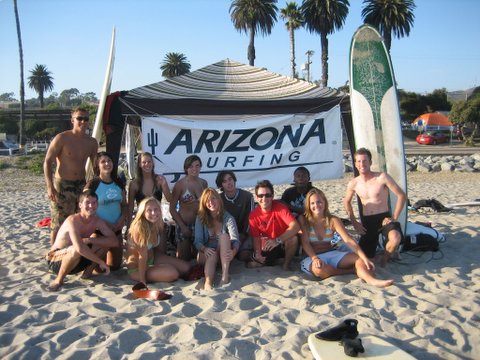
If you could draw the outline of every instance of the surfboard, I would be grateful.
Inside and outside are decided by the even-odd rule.
[[[353,129],[356,149],[364,147],[370,150],[372,154],[372,171],[378,171],[387,172],[403,190],[407,194],[407,180],[405,164],[405,156],[396,85],[391,61],[381,36],[374,28],[368,25],[362,25],[355,33],[352,39],[350,51],[350,101],[351,105]],[[398,220],[405,232],[407,218],[407,205],[405,205]],[[394,194],[390,192],[390,207],[393,212],[397,200]]]
[[[112,34],[109,56],[101,95],[99,103],[91,136],[96,139],[99,144],[102,132],[103,122],[103,114],[105,109],[106,99],[110,92],[113,74],[114,63],[115,57],[115,27],[113,27]],[[89,158],[86,165],[86,178],[88,182],[93,176],[93,171],[92,164]]]
[[[358,353],[357,359],[391,360],[416,360],[413,356],[401,349],[379,337],[371,335],[359,336],[365,351],[364,353]],[[313,355],[316,360],[329,360],[333,359],[338,360],[351,360],[352,358],[344,353],[343,345],[341,345],[339,341],[331,341],[321,340],[315,337],[315,334],[310,334],[308,338],[308,345]]]
[[[455,208],[471,206],[480,206],[480,201],[471,201],[473,202],[468,202],[456,203],[446,204],[445,206],[448,208]]]

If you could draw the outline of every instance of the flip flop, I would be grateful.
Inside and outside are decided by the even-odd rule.
[[[35,226],[38,227],[45,227],[50,225],[51,223],[51,218],[49,217],[47,217],[43,219],[38,222],[37,222]]]
[[[173,296],[172,295],[158,290],[152,290],[148,289],[146,285],[142,283],[138,283],[132,288],[133,294],[135,298],[141,298],[155,300],[165,300],[169,299]]]

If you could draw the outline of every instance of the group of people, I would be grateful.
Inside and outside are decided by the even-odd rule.
[[[379,262],[383,266],[397,253],[403,238],[398,220],[407,196],[388,174],[371,171],[372,158],[369,150],[361,148],[354,155],[354,162],[359,174],[349,182],[343,202],[351,223],[360,236],[358,243],[348,232],[342,219],[330,213],[327,198],[322,191],[312,186],[308,168],[298,167],[293,174],[293,186],[287,189],[278,200],[274,199],[274,187],[269,180],[258,181],[253,194],[236,186],[237,178],[232,170],[219,171],[215,181],[219,192],[200,177],[202,162],[197,155],[188,156],[184,163],[184,176],[175,183],[171,192],[165,176],[155,174],[153,156],[147,152],[138,155],[136,177],[130,182],[126,193],[123,182],[117,178],[112,157],[107,152],[98,152],[97,142],[87,134],[89,115],[87,109],[77,108],[72,111],[72,129],[56,136],[48,149],[44,164],[45,178],[52,211],[51,236],[51,248],[47,255],[48,268],[56,274],[56,278],[47,288],[56,292],[62,285],[67,274],[83,272],[82,277],[90,277],[94,272],[103,273],[119,269],[125,261],[130,279],[144,284],[161,281],[172,282],[190,272],[194,258],[204,269],[203,289],[213,289],[217,266],[221,268],[221,284],[229,283],[229,266],[235,257],[251,268],[276,265],[283,258],[283,269],[288,270],[300,246],[303,254],[300,270],[319,279],[346,273],[354,273],[367,283],[379,287],[390,286],[394,281],[377,279],[374,273],[379,234],[382,234],[384,251]],[[166,229],[161,203],[162,199],[166,200],[175,225],[176,256],[168,256]],[[93,162],[94,178],[86,184],[85,164],[89,158]],[[360,201],[362,210],[358,222],[351,203],[356,194]],[[397,197],[395,209],[389,210],[389,191]],[[122,231],[126,227],[125,242]]]

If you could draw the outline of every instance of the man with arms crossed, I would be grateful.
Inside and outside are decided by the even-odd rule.
[[[298,239],[297,234],[300,230],[300,226],[285,204],[279,200],[273,200],[274,193],[272,184],[268,180],[264,180],[256,184],[255,191],[255,196],[259,205],[251,212],[249,217],[250,233],[253,238],[254,254],[250,263],[249,262],[247,267],[272,266],[278,258],[284,258],[283,269],[289,271],[289,266],[294,256],[298,246]]]
[[[115,234],[106,223],[97,216],[96,212],[98,205],[98,198],[96,194],[93,190],[84,190],[79,197],[79,213],[69,216],[60,227],[55,240],[47,256],[48,268],[58,275],[56,279],[48,286],[47,290],[52,291],[58,291],[63,283],[63,281],[67,274],[74,274],[84,271],[82,278],[88,278],[97,266],[107,274],[109,273],[109,268],[104,260],[106,253],[110,248],[119,246],[118,241]],[[96,235],[99,231],[102,235]]]
[[[400,225],[397,221],[404,206],[406,199],[406,195],[404,192],[389,175],[383,172],[375,172],[371,171],[372,159],[371,153],[368,149],[360,148],[354,153],[354,163],[359,175],[351,180],[348,184],[347,189],[343,203],[349,217],[355,229],[361,236],[359,244],[363,251],[370,258],[374,258],[378,242],[378,235],[380,231],[387,240],[385,247],[385,253],[381,260],[381,264],[383,267],[397,250],[402,241],[403,237]],[[357,221],[351,203],[355,193],[359,197],[363,211],[361,218],[361,223]],[[389,190],[398,198],[392,215],[389,210]]]
[[[254,209],[254,202],[252,194],[245,190],[236,187],[237,178],[234,172],[230,170],[222,170],[217,174],[216,181],[216,185],[221,191],[220,195],[224,205],[225,210],[233,216],[236,222],[240,239],[240,247],[237,254],[238,260],[246,262],[251,260],[253,249],[252,237],[249,234],[249,225],[248,221],[250,212]]]
[[[47,189],[48,197],[51,203],[51,228],[50,243],[53,244],[60,226],[68,216],[75,213],[78,199],[79,196],[86,184],[85,179],[86,174],[85,169],[87,159],[90,158],[93,164],[94,158],[98,150],[98,142],[86,133],[89,128],[89,114],[88,110],[81,108],[72,109],[72,116],[71,121],[73,125],[72,130],[68,130],[56,135],[49,146],[43,166],[44,173]],[[55,178],[53,178],[52,169],[54,162],[56,162]]]

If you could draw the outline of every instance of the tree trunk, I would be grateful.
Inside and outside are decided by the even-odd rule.
[[[291,76],[292,78],[296,78],[296,74],[295,51],[295,42],[294,31],[293,29],[289,29],[290,35],[290,42],[291,62]]]
[[[20,109],[19,132],[19,144],[21,148],[23,141],[24,115],[25,101],[24,78],[23,50],[21,34],[19,17],[18,13],[17,0],[13,0],[17,31],[17,35],[19,47],[19,52],[20,74]]]
[[[249,38],[248,55],[249,65],[254,66],[255,58],[255,48],[254,44],[255,32],[253,29],[250,29]]]
[[[328,81],[328,41],[327,34],[322,33],[321,36],[321,48],[322,52],[321,56],[322,70],[322,78],[321,83],[323,87],[327,87]]]

